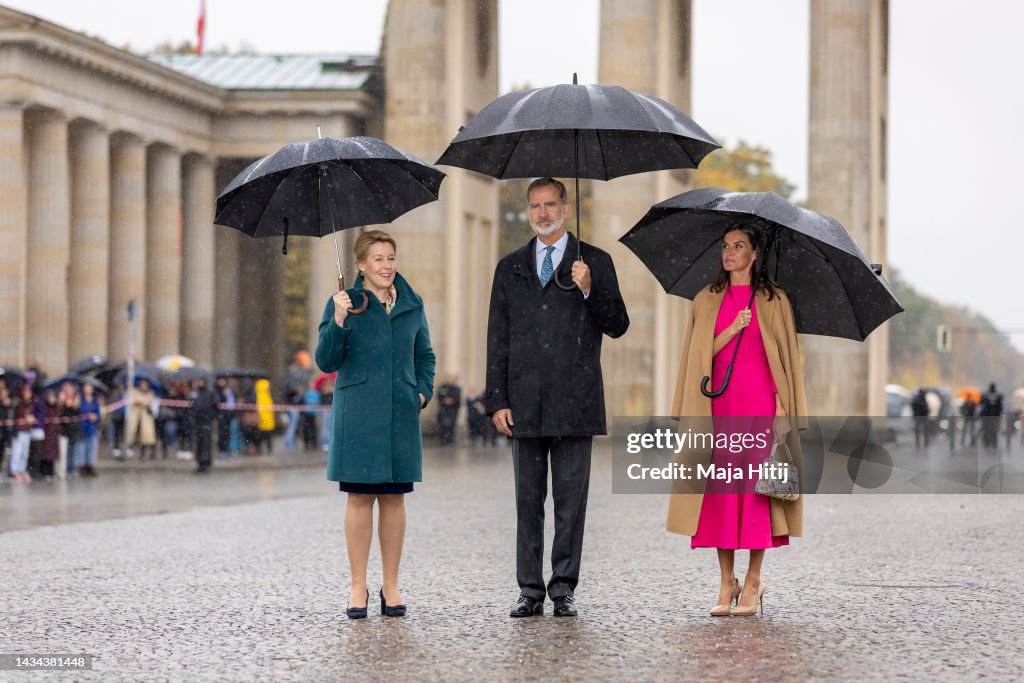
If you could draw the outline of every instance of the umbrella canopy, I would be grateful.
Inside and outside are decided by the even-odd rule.
[[[959,396],[966,401],[969,397],[971,399],[976,403],[980,403],[981,397],[981,390],[975,387],[967,387],[959,390]]]
[[[574,177],[575,181],[577,244],[580,239],[580,207],[579,178],[606,180],[635,173],[673,169],[694,169],[708,153],[721,146],[688,116],[664,100],[649,95],[634,93],[616,85],[578,85],[575,73],[572,83],[507,94],[489,103],[459,131],[437,163],[466,168],[501,179],[541,176]],[[564,291],[575,287],[561,283],[556,274],[555,284]],[[577,259],[581,258],[581,248],[578,243]]]
[[[361,136],[341,139],[328,137],[308,142],[290,144],[250,165],[232,181],[218,197],[215,223],[235,228],[253,237],[300,235],[321,237],[346,228],[390,222],[416,207],[436,200],[445,174],[435,167],[376,138]]]
[[[165,375],[165,381],[170,384],[177,382],[184,382],[188,383],[193,382],[201,378],[205,380],[208,385],[212,383],[213,373],[207,369],[195,366],[182,366],[176,370]]]
[[[80,392],[83,386],[87,384],[93,387],[94,391],[104,395],[108,394],[110,390],[107,385],[93,377],[73,373],[69,373],[47,381],[44,386],[44,390],[59,390],[62,385],[66,383],[70,383],[76,386]]]
[[[215,375],[217,379],[223,378],[246,379],[254,380],[263,379],[269,379],[269,374],[264,370],[252,368],[229,368],[216,371]]]
[[[71,364],[68,369],[68,374],[80,375],[93,374],[111,366],[109,359],[100,355],[92,355],[80,359]]]
[[[796,205],[771,192],[739,193],[713,187],[683,193],[656,205],[620,240],[640,258],[667,292],[690,299],[715,278],[721,267],[721,237],[728,228],[745,225],[763,232],[767,246],[761,264],[786,293],[793,306],[797,332],[863,341],[877,326],[903,310],[880,273],[881,267],[869,263],[837,220]]]
[[[95,378],[110,387],[117,385],[125,385],[127,380],[127,362],[120,362],[95,373]],[[164,371],[153,363],[136,362],[134,366],[136,376],[135,385],[137,386],[140,376],[150,382],[151,386],[158,387],[164,376]]]
[[[653,96],[631,92],[617,85],[562,85],[506,94],[490,102],[462,128],[436,163],[471,169],[500,179],[542,176],[576,177],[606,180],[626,175],[659,170],[696,168],[705,155],[721,146],[689,117],[670,103]]]
[[[167,355],[160,358],[155,362],[156,366],[167,372],[173,372],[184,367],[191,367],[195,366],[195,362],[190,358],[180,355]]]
[[[0,379],[6,383],[9,391],[13,396],[15,392],[20,390],[20,387],[28,381],[24,371],[19,368],[11,366],[0,366]]]

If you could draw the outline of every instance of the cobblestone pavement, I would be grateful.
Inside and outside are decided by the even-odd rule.
[[[427,479],[408,499],[408,529],[401,584],[410,614],[404,619],[346,620],[347,568],[342,531],[343,497],[331,488],[319,468],[230,473],[195,478],[152,472],[66,483],[64,495],[10,485],[0,486],[0,498],[23,496],[40,511],[0,537],[5,589],[0,592],[0,653],[84,653],[96,655],[93,672],[2,672],[0,680],[152,681],[481,680],[891,680],[1019,680],[1024,661],[1021,596],[1024,592],[1024,496],[936,495],[808,496],[804,537],[767,554],[764,616],[712,619],[707,613],[717,596],[717,565],[712,551],[688,549],[688,539],[663,532],[665,499],[648,495],[611,495],[610,455],[596,448],[577,619],[554,619],[548,602],[545,617],[513,620],[506,615],[517,594],[514,577],[514,508],[509,450],[501,447],[477,452],[427,450]],[[159,516],[144,506],[118,506],[109,499],[124,495],[134,481],[164,506]],[[73,524],[62,510],[89,496],[107,513]],[[371,558],[371,587],[380,583],[376,543]],[[80,483],[102,488],[90,495]]]

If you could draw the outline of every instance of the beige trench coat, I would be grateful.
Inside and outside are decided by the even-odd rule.
[[[799,430],[806,428],[807,413],[801,360],[791,303],[785,294],[776,287],[776,296],[770,301],[765,293],[759,292],[755,298],[755,305],[762,338],[775,384],[786,413],[791,418],[792,428],[787,443],[797,467],[801,467]],[[713,293],[709,285],[699,292],[694,300],[683,345],[672,411],[673,415],[683,418],[711,418],[711,399],[701,393],[700,386],[703,376],[712,376],[714,326],[725,292]],[[669,532],[692,536],[696,533],[703,497],[702,488],[700,493],[674,493],[670,495],[666,528]],[[802,495],[797,501],[789,502],[771,498],[770,505],[772,535],[802,536],[803,499]],[[712,454],[710,450],[703,452],[691,452],[685,457],[694,462],[710,463]]]

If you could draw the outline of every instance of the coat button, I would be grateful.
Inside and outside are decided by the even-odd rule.
[[[544,349],[548,349],[550,346],[550,344],[548,343],[544,343],[543,346]]]
[[[549,307],[548,304],[543,304],[542,306],[542,310],[548,310]]]

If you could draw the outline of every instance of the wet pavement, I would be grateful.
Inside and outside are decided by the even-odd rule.
[[[717,595],[717,566],[713,551],[688,549],[688,539],[663,532],[665,499],[655,495],[612,495],[611,457],[606,448],[596,448],[577,619],[554,619],[548,602],[543,617],[513,621],[506,615],[517,594],[514,575],[515,516],[509,448],[426,450],[426,479],[408,499],[408,527],[401,585],[410,615],[402,619],[346,620],[347,573],[342,524],[343,497],[324,479],[322,465],[296,461],[284,468],[224,467],[207,477],[147,466],[103,471],[98,479],[0,486],[0,540],[6,590],[0,592],[0,653],[83,653],[96,655],[93,672],[31,674],[41,680],[204,680],[215,681],[408,680],[451,681],[510,680],[892,680],[1017,680],[1024,663],[1022,628],[1024,497],[1015,495],[816,495],[806,498],[805,537],[768,554],[765,567],[765,615],[714,619],[707,614]],[[380,583],[379,557],[375,541],[370,564],[371,589]],[[27,680],[29,675],[0,671],[0,680]],[[737,562],[741,578],[746,553]]]

